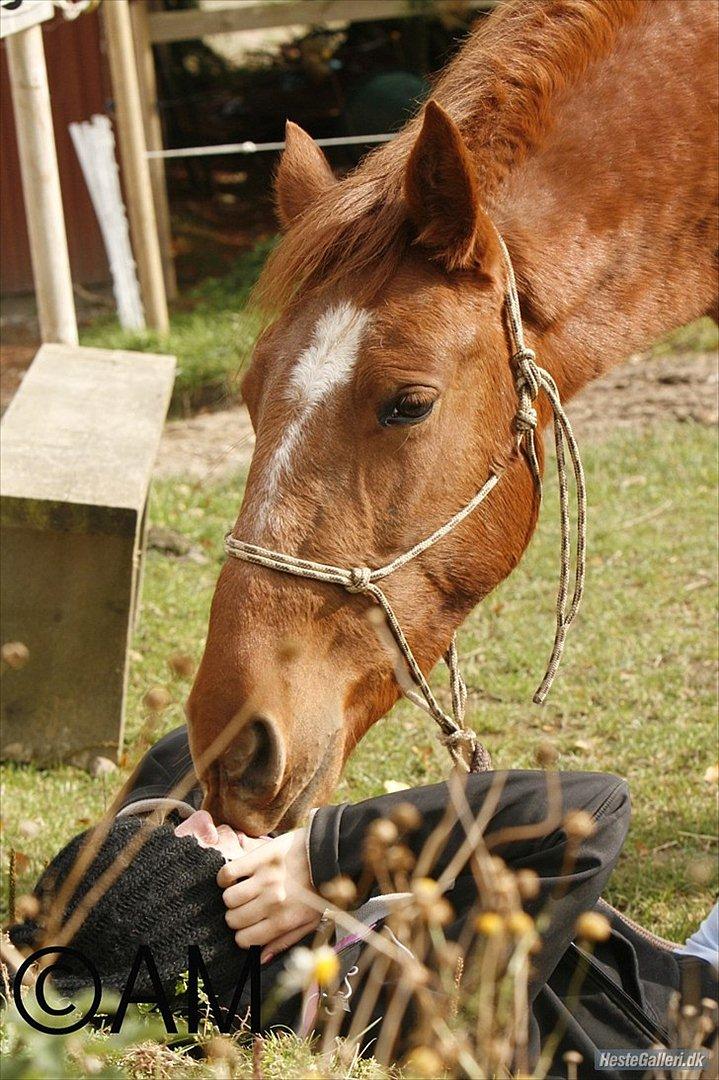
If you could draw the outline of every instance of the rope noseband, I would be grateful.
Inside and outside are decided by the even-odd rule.
[[[504,240],[497,234],[507,274],[505,301],[508,329],[512,347],[511,362],[518,395],[518,405],[514,422],[518,447],[524,446],[531,472],[541,499],[542,487],[536,448],[537,413],[535,402],[541,390],[546,395],[553,413],[560,509],[561,549],[554,644],[545,674],[532,700],[543,704],[555,677],[563,654],[567,629],[577,614],[584,588],[586,539],[586,497],[585,482],[578,447],[552,375],[537,364],[534,352],[526,347],[514,271]],[[417,662],[390,603],[378,583],[439,542],[479,506],[498,483],[502,473],[494,470],[474,497],[440,528],[386,565],[378,568],[361,567],[347,568],[315,562],[247,543],[229,534],[225,537],[226,555],[264,567],[303,578],[342,586],[349,594],[364,594],[383,609],[387,623],[411,676],[413,686],[403,687],[403,694],[434,718],[440,729],[440,740],[447,748],[454,762],[471,773],[491,769],[490,755],[464,721],[467,692],[459,667],[454,634],[443,658],[449,669],[452,704],[452,716],[441,707]],[[576,561],[573,595],[568,605],[571,558],[570,502],[566,453],[571,460],[577,492]]]

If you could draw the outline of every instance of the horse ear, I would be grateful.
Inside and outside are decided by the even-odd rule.
[[[499,256],[499,246],[489,218],[481,207],[475,168],[469,151],[456,124],[438,103],[431,99],[425,106],[422,128],[412,150],[406,167],[404,189],[411,220],[417,231],[416,242],[430,250],[433,256],[449,270],[476,267],[491,276]]]
[[[285,132],[285,148],[281,156],[275,179],[275,192],[279,219],[282,226],[287,227],[323,192],[337,182],[323,153],[308,134],[296,124],[287,120]]]

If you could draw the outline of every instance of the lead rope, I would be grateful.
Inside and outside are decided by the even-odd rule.
[[[503,240],[497,233],[507,272],[506,311],[513,352],[511,357],[519,400],[515,421],[518,447],[524,444],[532,473],[541,498],[541,479],[536,449],[535,434],[538,418],[534,403],[541,389],[545,392],[553,412],[559,488],[561,536],[560,579],[557,599],[555,640],[546,672],[533,699],[538,705],[544,701],[560,665],[567,631],[577,612],[584,587],[586,536],[586,498],[584,477],[576,441],[551,374],[537,365],[534,352],[525,346],[520,309],[512,263]],[[440,706],[416,659],[389,601],[377,582],[392,574],[445,537],[486,499],[501,477],[501,472],[493,472],[475,496],[439,529],[381,568],[346,568],[307,560],[242,541],[228,533],[225,539],[226,555],[306,579],[339,585],[349,593],[368,595],[384,611],[387,623],[417,689],[400,684],[405,696],[434,718],[440,729],[440,741],[446,746],[455,764],[469,772],[479,772],[491,769],[491,757],[473,730],[464,725],[467,689],[461,675],[454,634],[443,658],[449,670],[452,716]],[[571,604],[567,612],[568,584],[571,571],[570,507],[565,444],[572,462],[577,490],[577,548],[575,586]]]
[[[560,509],[560,570],[556,609],[556,625],[554,642],[545,674],[533,697],[534,704],[543,704],[557,673],[564,650],[567,630],[575,618],[583,596],[586,568],[586,484],[578,446],[569,420],[564,410],[556,383],[551,374],[537,364],[534,351],[526,346],[514,270],[504,239],[497,233],[507,275],[506,305],[508,326],[514,351],[511,361],[515,367],[519,404],[515,420],[518,442],[524,441],[531,470],[541,496],[542,486],[536,448],[537,413],[534,403],[540,391],[544,391],[552,408]],[[567,611],[568,588],[571,571],[571,539],[569,487],[565,453],[565,446],[571,461],[575,479],[577,507],[576,518],[576,559],[573,595]]]

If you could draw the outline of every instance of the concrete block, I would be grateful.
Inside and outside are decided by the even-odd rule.
[[[139,592],[148,487],[174,380],[174,357],[54,345],[42,346],[0,424],[0,536],[2,547],[2,574],[0,578],[0,641],[22,641],[30,651],[24,667],[2,671],[1,756],[46,764],[62,761],[84,766],[98,754],[117,760],[122,744],[129,647]]]

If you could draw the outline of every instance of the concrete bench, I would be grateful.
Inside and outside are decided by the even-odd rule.
[[[135,619],[141,576],[144,528],[149,483],[174,380],[174,357],[45,344],[36,356],[0,425],[0,525],[3,567],[0,582],[0,641],[22,641],[29,651],[27,663],[16,669],[3,665],[0,755],[4,758],[41,763],[69,762],[84,766],[97,754],[116,760],[122,744],[129,643]]]

